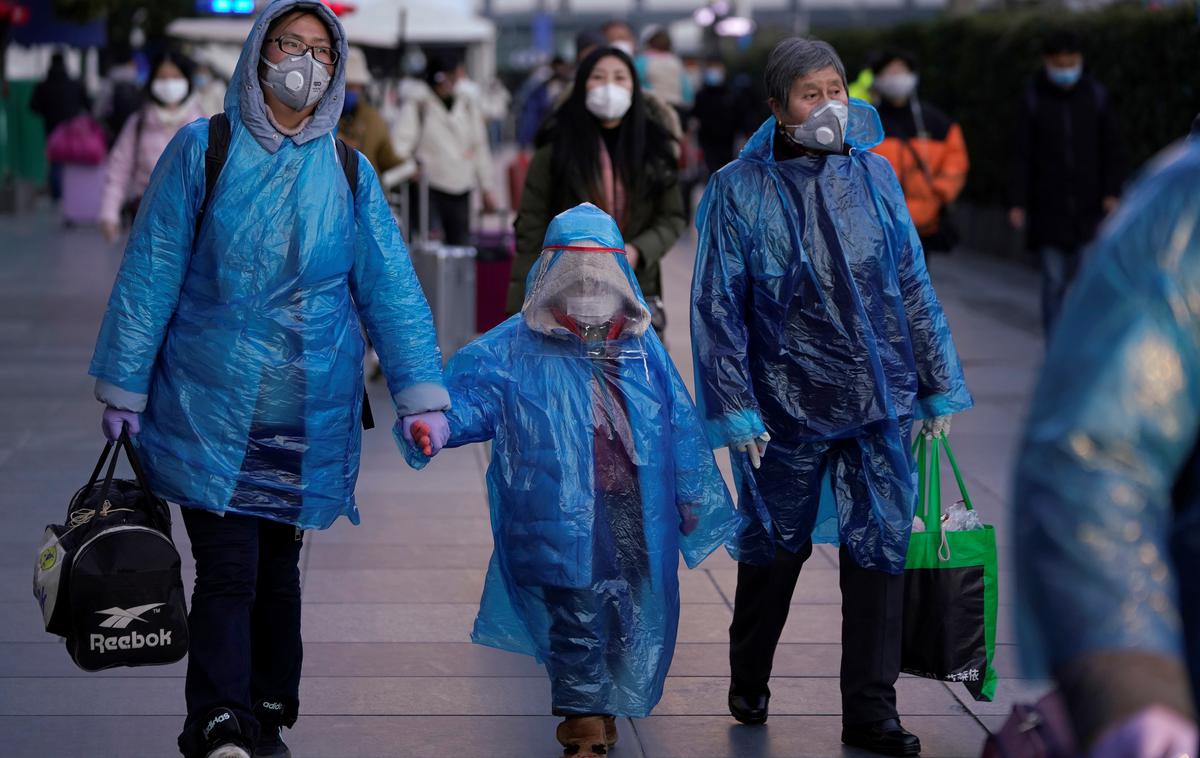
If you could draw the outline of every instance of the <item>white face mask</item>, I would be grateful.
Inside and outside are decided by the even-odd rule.
[[[918,82],[918,75],[911,73],[899,73],[883,76],[875,81],[875,88],[884,98],[895,100],[907,99],[914,92]]]
[[[610,46],[623,52],[631,58],[635,57],[635,51],[633,43],[626,40],[622,40],[611,43]]]
[[[597,326],[605,324],[612,320],[622,306],[621,296],[610,290],[593,295],[568,297],[566,301],[566,313],[579,323],[588,326]]]
[[[179,105],[187,96],[189,89],[187,79],[173,77],[156,79],[151,83],[151,93],[158,101],[167,106]]]
[[[589,89],[586,96],[586,106],[590,113],[602,121],[610,121],[623,118],[631,106],[632,100],[632,91],[624,86],[614,83],[610,83]]]

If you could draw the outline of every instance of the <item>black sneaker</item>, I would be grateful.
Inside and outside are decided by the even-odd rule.
[[[289,749],[282,739],[280,727],[272,727],[264,726],[261,732],[259,740],[254,752],[253,758],[291,758],[291,754]]]
[[[205,758],[251,758],[250,752],[243,736],[238,720],[233,712],[226,708],[218,708],[209,713],[202,726],[201,735],[205,749]]]

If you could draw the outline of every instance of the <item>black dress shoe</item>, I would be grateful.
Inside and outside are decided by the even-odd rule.
[[[728,697],[728,706],[731,714],[738,722],[748,725],[757,725],[765,723],[768,717],[769,695],[746,696],[738,695],[731,690]]]
[[[879,722],[843,727],[842,740],[844,744],[868,750],[879,754],[891,756],[916,756],[920,754],[921,746],[918,738],[903,728],[897,718]]]

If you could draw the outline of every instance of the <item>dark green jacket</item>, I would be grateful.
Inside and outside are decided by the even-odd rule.
[[[685,228],[686,219],[676,166],[655,167],[651,179],[629,197],[627,216],[621,229],[625,242],[638,248],[639,258],[635,272],[641,288],[647,298],[661,295],[660,259],[670,250]],[[529,167],[515,223],[517,251],[508,293],[507,312],[512,314],[520,311],[524,299],[526,277],[542,250],[544,236],[551,220],[558,214],[581,203],[596,201],[577,188],[555,186],[551,167],[553,144],[547,144],[536,151]]]

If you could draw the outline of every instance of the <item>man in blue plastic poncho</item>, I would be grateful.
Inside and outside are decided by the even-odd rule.
[[[771,664],[801,566],[811,554],[813,540],[841,543],[843,742],[887,754],[916,755],[921,743],[898,723],[894,685],[899,673],[904,562],[915,508],[914,468],[909,445],[912,419],[924,419],[927,433],[945,432],[949,416],[971,406],[957,353],[924,265],[919,240],[894,173],[885,159],[866,151],[884,138],[877,114],[868,104],[847,98],[844,68],[835,51],[824,42],[789,38],[772,51],[765,75],[773,114],[734,161],[711,178],[699,213],[699,245],[691,300],[698,401],[713,445],[731,447],[741,509],[753,521],[738,544],[739,574],[731,636],[730,712],[743,723],[762,723],[767,718]],[[820,497],[825,478],[832,484],[832,496]]]
[[[276,0],[255,21],[224,103],[232,130],[226,161],[205,201],[210,124],[201,120],[184,128],[168,146],[145,194],[104,319],[91,367],[110,439],[124,428],[135,434],[155,493],[181,505],[198,573],[189,618],[191,644],[186,684],[187,718],[178,744],[185,756],[286,756],[279,729],[296,721],[301,660],[299,558],[303,530],[327,528],[341,514],[358,523],[353,490],[359,466],[363,344],[360,317],[380,355],[397,410],[407,430],[418,419],[431,429],[430,452],[447,436],[443,412],[448,406],[430,313],[371,165],[352,150],[346,159],[357,161],[357,186],[350,187],[332,132],[341,114],[347,41],[337,18],[320,2]]]
[[[1198,754],[1196,706],[1200,693],[1200,394],[1200,133],[1164,154],[1133,186],[1091,250],[1083,274],[1069,294],[1036,391],[1017,468],[1013,508],[1020,650],[1029,675],[1056,678],[1080,746],[1088,758],[1152,758]]]
[[[650,323],[650,313],[627,260],[623,240],[612,217],[586,203],[557,216],[547,229],[543,252],[529,275],[522,311],[457,353],[445,371],[452,398],[450,447],[494,439],[487,479],[495,547],[472,639],[478,643],[535,656],[548,667],[554,713],[565,718],[556,733],[567,754],[582,758],[604,753],[616,740],[615,716],[646,717],[659,699],[674,649],[679,614],[678,553],[691,568],[735,535],[739,522],[685,386]],[[409,461],[419,468],[425,461],[407,446]]]

